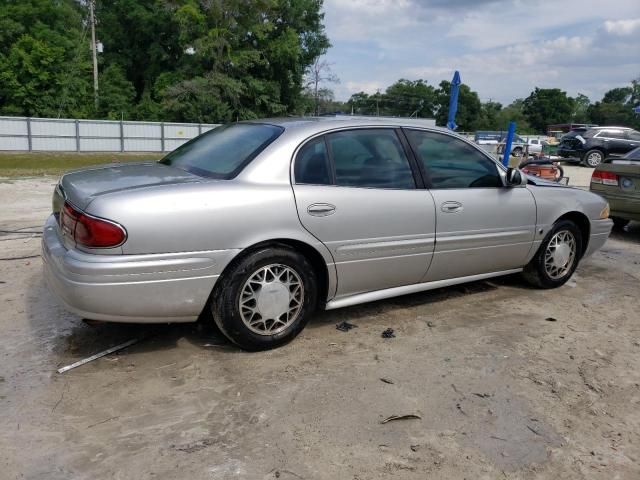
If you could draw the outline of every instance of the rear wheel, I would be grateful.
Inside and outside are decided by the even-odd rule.
[[[587,151],[583,158],[583,163],[587,166],[594,168],[601,164],[604,159],[604,154],[601,150],[594,149]]]
[[[523,271],[524,278],[531,284],[539,288],[555,288],[564,284],[571,276],[577,267],[582,250],[582,238],[580,230],[575,223],[567,220],[562,220],[556,223],[543,242],[535,256]]]
[[[277,347],[288,342],[297,336],[307,323],[316,305],[317,295],[317,279],[312,267],[303,255],[286,248],[266,248],[257,251],[237,262],[218,282],[222,282],[214,293],[211,304],[212,314],[215,322],[222,332],[234,343],[243,349],[250,351],[264,350]]]

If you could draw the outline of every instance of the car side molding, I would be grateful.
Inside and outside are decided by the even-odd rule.
[[[508,270],[447,279],[408,285],[347,296],[329,301],[325,306],[325,310],[331,310],[384,299],[392,298],[397,296],[426,291],[449,286],[512,274],[522,272],[522,268]]]

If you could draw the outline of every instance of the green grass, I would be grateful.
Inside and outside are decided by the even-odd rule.
[[[94,165],[116,162],[128,162],[159,159],[164,155],[160,153],[56,153],[49,152],[13,153],[0,153],[0,177],[28,177],[50,175],[60,175],[67,171]]]

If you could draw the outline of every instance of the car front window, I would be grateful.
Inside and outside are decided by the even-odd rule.
[[[486,188],[495,188],[503,186],[496,164],[475,148],[452,136],[438,133],[415,130],[407,130],[407,135],[426,171],[430,182],[430,188],[437,189]]]
[[[229,179],[234,177],[285,130],[281,127],[268,124],[246,123],[239,123],[221,126],[195,138],[184,144],[161,159],[160,163],[178,168],[200,176],[219,179]]]

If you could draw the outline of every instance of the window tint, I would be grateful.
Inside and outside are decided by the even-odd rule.
[[[603,130],[598,136],[598,137],[603,138],[624,139],[625,139],[625,136],[623,131],[617,130]]]
[[[278,126],[263,124],[241,123],[226,125],[216,128],[189,141],[176,149],[160,160],[160,163],[178,168],[200,176],[223,179],[229,179],[235,176],[253,159],[282,133],[283,128]]]
[[[332,183],[329,170],[325,143],[323,137],[311,141],[304,145],[297,155],[294,168],[294,174],[296,183],[301,184],[305,184],[328,185]]]
[[[629,139],[633,141],[640,141],[640,133],[636,131],[628,131],[627,134]]]
[[[382,188],[409,189],[415,188],[415,183],[411,168],[402,146],[395,131],[383,129],[365,129],[333,133],[327,136],[335,168],[335,177],[336,185],[345,186]]]
[[[471,146],[454,137],[438,133],[413,130],[407,130],[407,134],[420,160],[423,164],[431,183],[431,188],[438,189],[503,187],[503,185],[495,163]]]

